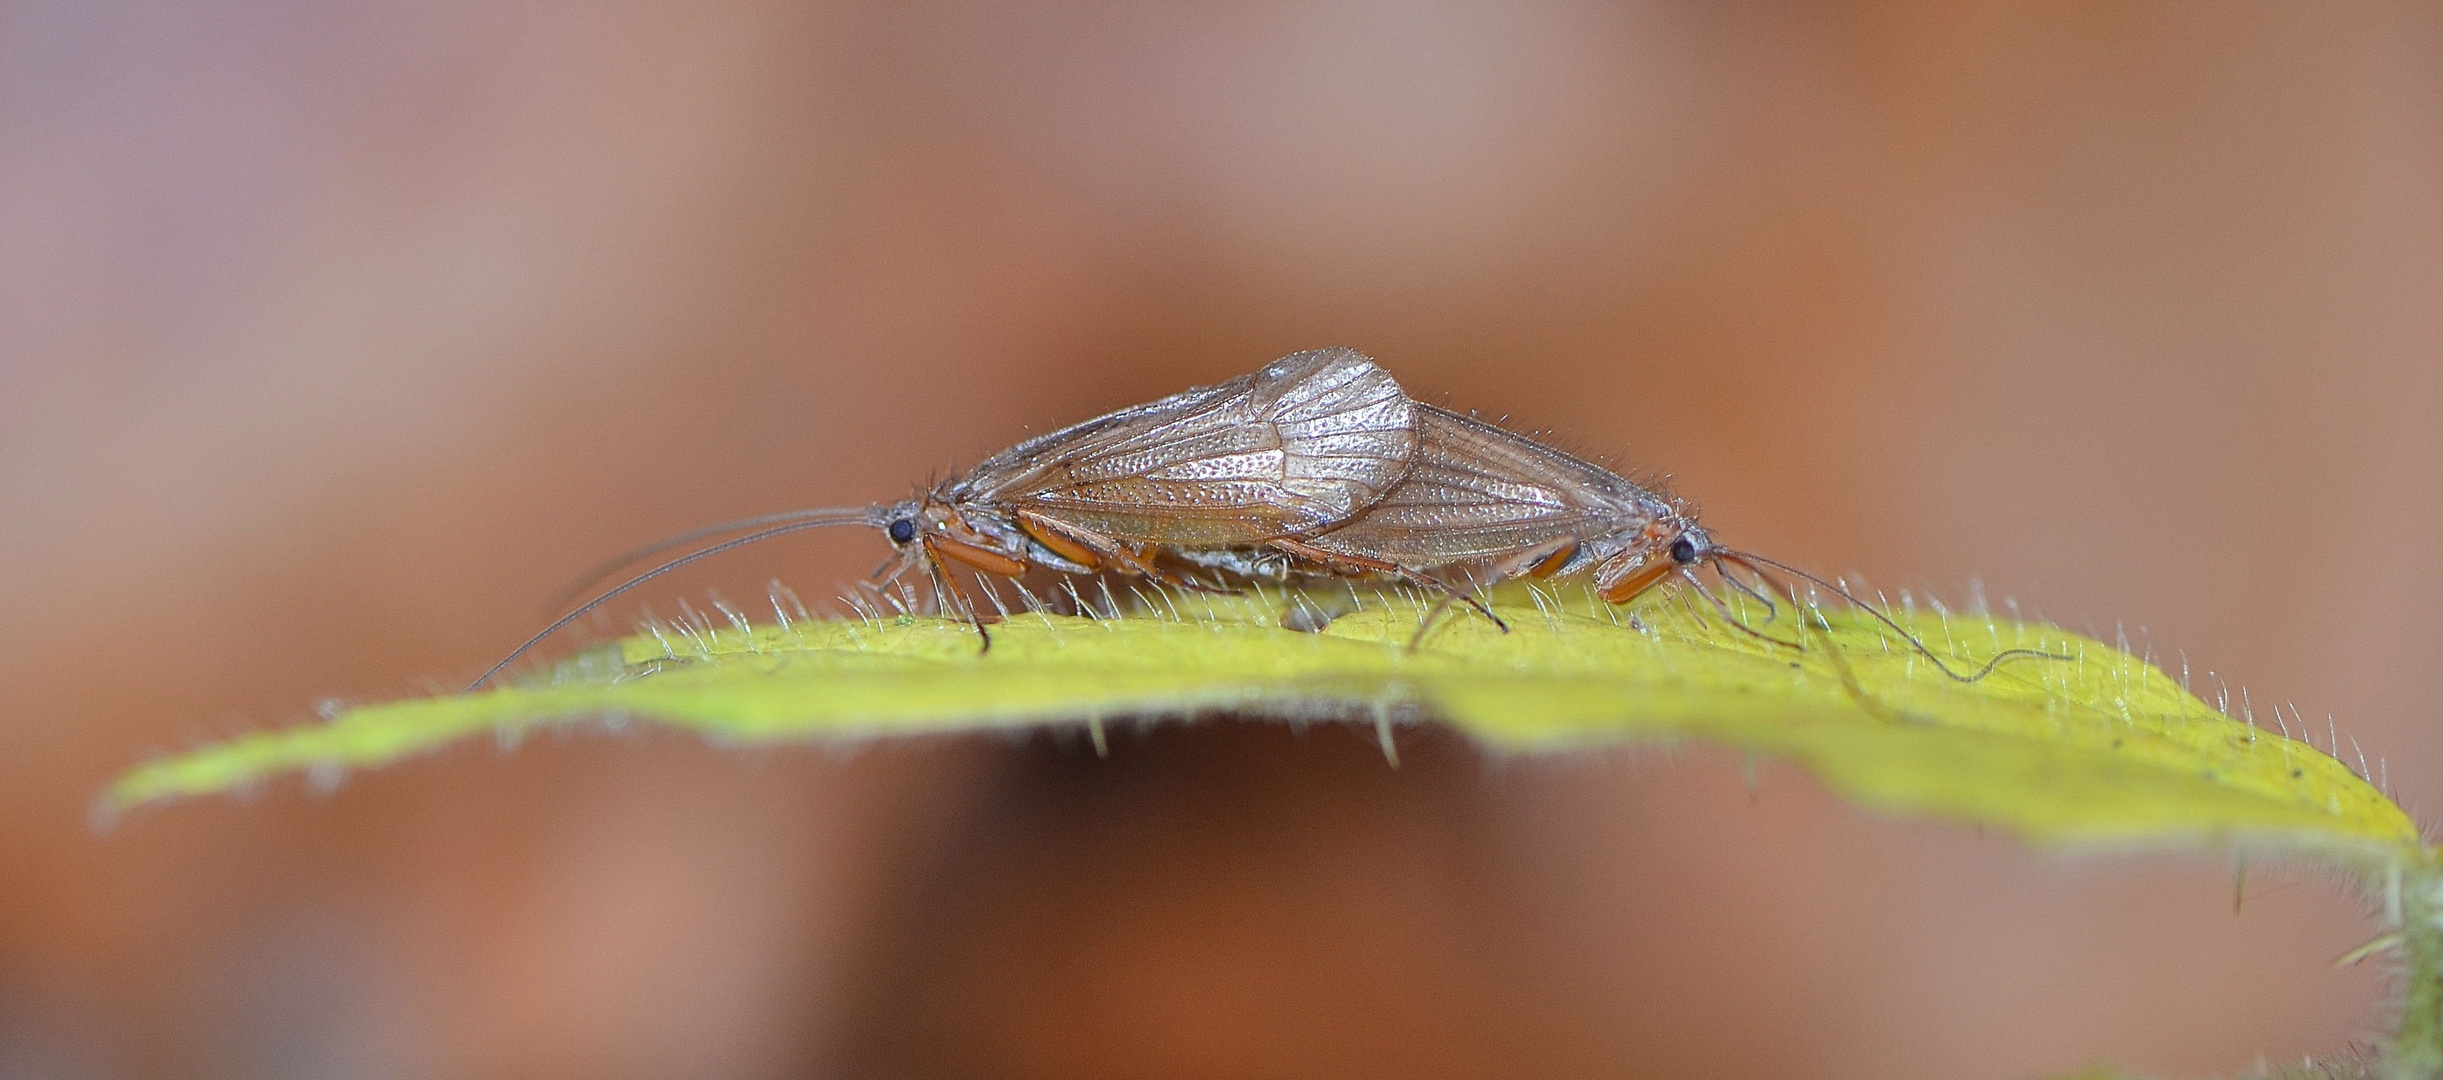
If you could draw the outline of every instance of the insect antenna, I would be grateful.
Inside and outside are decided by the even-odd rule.
[[[1950,666],[1918,637],[1881,609],[1834,583],[1800,568],[1752,553],[1717,548],[1712,554],[1717,561],[1733,563],[1773,585],[1796,605],[1798,601],[1794,592],[1771,577],[1763,567],[1780,570],[1834,593],[1902,638],[1912,650],[1924,657],[1946,676],[1958,682],[1969,683],[1982,680],[2007,661],[2024,658],[2069,661],[2076,657],[2027,648],[2012,648],[1997,653],[1972,674],[1964,674]]]
[[[541,606],[547,611],[560,609],[620,569],[652,556],[707,538],[743,530],[818,519],[833,519],[845,514],[859,514],[858,522],[869,522],[875,513],[871,508],[826,507],[788,511],[735,520],[699,527],[666,537],[605,560],[557,592]]]
[[[660,564],[602,592],[554,621],[518,647],[472,682],[464,692],[475,691],[556,632],[612,599],[636,587],[686,565],[744,546],[789,533],[822,527],[853,524],[879,525],[878,511],[870,508],[828,508],[825,517],[802,520],[763,529],[706,547]]]
[[[1877,715],[1896,720],[1903,717],[1869,695],[1831,636],[1831,625],[1789,585],[1752,565],[1742,563],[1743,568],[1755,575],[1758,582],[1780,594],[1792,607],[1801,639],[1795,646],[1799,652],[1805,652],[1804,638],[1810,634],[1822,639],[1825,656],[1842,686],[1860,706]],[[1717,575],[1735,583],[1736,579],[1723,570],[1722,549],[1716,549],[1711,564]],[[1732,620],[1733,625],[1753,635],[1776,644],[1792,644],[1754,630]],[[1696,581],[1694,573],[1684,567],[1682,573],[1692,581]],[[1698,591],[1705,592],[1702,583],[1697,582]],[[1810,580],[1819,580],[1799,572]],[[1739,553],[1727,553],[1738,558]]]

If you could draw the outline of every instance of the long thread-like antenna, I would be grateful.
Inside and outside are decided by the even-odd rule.
[[[559,610],[618,570],[644,559],[699,540],[728,533],[792,522],[831,519],[854,508],[827,507],[787,511],[728,521],[687,530],[625,552],[600,563],[561,589],[541,605],[547,611]]]
[[[829,508],[819,511],[800,511],[795,514],[806,519],[761,530],[704,548],[662,563],[607,590],[552,622],[474,680],[464,692],[473,692],[556,632],[617,596],[680,567],[750,544],[793,532],[838,525],[880,525],[879,508],[861,508]]]
[[[1768,566],[1793,575],[1836,594],[1898,635],[1916,652],[1924,657],[1949,678],[1964,683],[1977,682],[1991,674],[2003,663],[2016,659],[2047,659],[2070,662],[2076,657],[2027,648],[2014,648],[1998,652],[1973,674],[1964,674],[1954,669],[1920,639],[1875,605],[1870,604],[1841,586],[1802,569],[1770,558],[1746,552],[1717,548],[1712,553],[1714,557],[1739,565],[1761,577],[1768,577],[1761,567]]]
[[[1804,640],[1811,634],[1823,640],[1825,660],[1830,664],[1843,687],[1861,707],[1879,716],[1897,720],[1903,716],[1869,695],[1831,636],[1829,624],[1822,619],[1791,585],[1762,571],[1752,564],[1741,562],[1741,566],[1753,574],[1765,587],[1779,594],[1791,605],[1801,640],[1791,641],[1777,638],[1747,626],[1732,615],[1728,605],[1705,588],[1690,567],[1684,565],[1679,572],[1696,590],[1712,600],[1728,624],[1765,642],[1805,652]],[[1715,549],[1714,556],[1704,561],[1720,577],[1746,595],[1756,596],[1756,590],[1742,583],[1725,569],[1720,549]],[[1772,601],[1765,599],[1769,609]]]

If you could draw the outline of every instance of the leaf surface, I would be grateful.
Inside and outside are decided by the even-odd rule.
[[[516,684],[469,694],[361,705],[323,722],[242,736],[131,769],[105,793],[104,811],[247,786],[282,773],[377,767],[472,736],[592,719],[643,719],[693,730],[722,744],[829,742],[1042,725],[1102,724],[1223,715],[1384,723],[1445,722],[1500,750],[1525,753],[1693,738],[1801,763],[1854,801],[1882,811],[1984,823],[2042,842],[2130,845],[2236,842],[2306,849],[2369,867],[2416,855],[2421,838],[2411,818],[2346,765],[2309,744],[2225,716],[2158,668],[2120,650],[2040,624],[1920,612],[1905,619],[1933,649],[1972,669],[2001,648],[2036,648],[2073,658],[2013,660],[1979,683],[1955,682],[1859,613],[1827,608],[1802,651],[1729,630],[1709,611],[1650,602],[1635,621],[1580,589],[1511,589],[1495,603],[1514,631],[1505,635],[1478,616],[1444,617],[1418,652],[1405,648],[1421,612],[1409,598],[1376,594],[1317,633],[1283,629],[1283,596],[1165,596],[1113,618],[1022,613],[995,627],[988,654],[965,624],[932,617],[792,621],[786,625],[663,627],[589,650]],[[1790,613],[1771,623],[1749,608],[1748,622],[1785,638],[1796,636]]]

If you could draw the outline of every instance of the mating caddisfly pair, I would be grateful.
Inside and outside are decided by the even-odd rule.
[[[2030,650],[2005,650],[1972,674],[1956,671],[1885,613],[1833,583],[1780,562],[1715,544],[1686,503],[1494,424],[1411,400],[1386,371],[1354,349],[1334,348],[1295,353],[1246,376],[1121,410],[1020,442],[958,477],[898,503],[785,512],[691,531],[621,557],[585,584],[627,563],[695,541],[751,530],[662,562],[567,612],[473,682],[479,687],[555,632],[620,594],[681,566],[775,536],[824,526],[861,525],[882,531],[895,553],[872,577],[878,587],[921,573],[942,609],[966,618],[990,649],[988,621],[957,581],[956,570],[1013,579],[1035,569],[1070,575],[1114,573],[1190,590],[1227,591],[1246,579],[1373,578],[1420,586],[1439,594],[1411,647],[1450,602],[1463,603],[1501,624],[1474,593],[1505,580],[1587,574],[1603,601],[1624,605],[1674,576],[1711,601],[1733,627],[1758,637],[1696,573],[1708,568],[1727,586],[1776,610],[1775,597],[1799,607],[1799,594],[1767,569],[1788,573],[1831,591],[1876,618],[1953,679],[1974,680]]]

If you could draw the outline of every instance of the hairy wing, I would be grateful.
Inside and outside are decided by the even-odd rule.
[[[1418,444],[1411,403],[1391,376],[1355,350],[1334,348],[1292,354],[1244,377],[1117,412],[1020,443],[981,464],[960,487],[965,497],[1025,507],[1120,540],[1191,546],[1246,544],[1315,532],[1339,524],[1377,500],[1406,476]]]
[[[1488,423],[1431,406],[1416,405],[1415,414],[1421,441],[1414,468],[1402,483],[1348,524],[1306,541],[1327,550],[1372,556],[1415,569],[1434,568],[1510,554],[1564,538],[1585,539],[1643,525],[1654,516],[1657,498],[1613,472]]]

